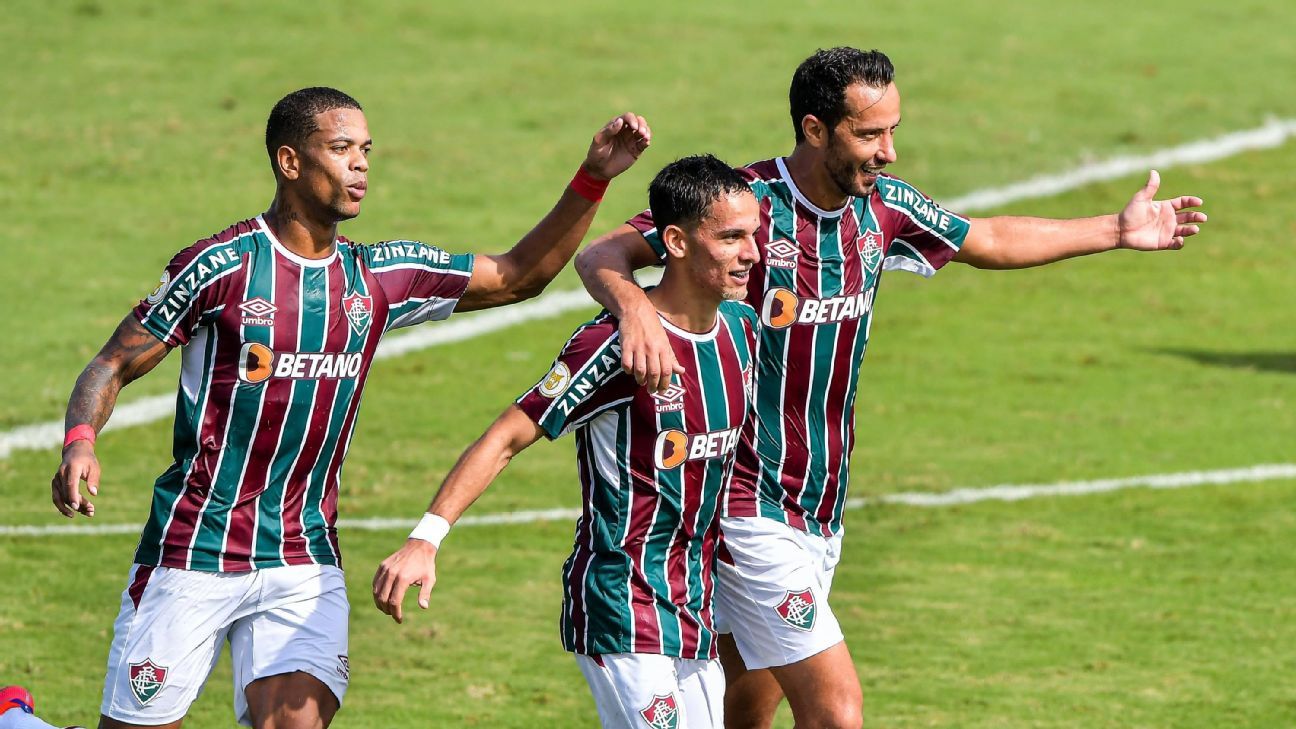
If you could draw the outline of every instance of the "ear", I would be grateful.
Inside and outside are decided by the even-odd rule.
[[[686,254],[688,249],[688,241],[685,232],[679,227],[675,225],[668,225],[661,233],[661,239],[667,251],[668,256],[678,259],[682,259]]]
[[[284,179],[295,180],[300,176],[300,159],[296,151],[292,147],[285,145],[281,145],[276,152],[276,162],[277,168],[280,174]]]
[[[831,131],[822,121],[812,114],[806,114],[801,121],[801,128],[806,141],[816,148],[822,148],[827,146],[828,141]]]

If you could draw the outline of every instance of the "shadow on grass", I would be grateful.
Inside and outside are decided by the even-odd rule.
[[[1296,351],[1288,352],[1263,351],[1257,352],[1226,352],[1188,349],[1163,348],[1152,350],[1158,353],[1181,357],[1204,365],[1296,374]]]

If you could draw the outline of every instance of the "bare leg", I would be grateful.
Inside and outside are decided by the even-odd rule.
[[[294,672],[261,678],[250,683],[245,692],[254,729],[326,729],[340,706],[337,699],[329,688],[323,682],[305,672]]]
[[[732,636],[728,634],[721,634],[719,638],[719,656],[724,670],[726,683],[725,699],[725,729],[769,729],[778,706],[783,698],[783,691],[769,669],[747,670]]]
[[[824,651],[796,663],[770,669],[788,698],[797,729],[859,729],[862,725],[863,698],[857,673],[845,643],[841,642]]]

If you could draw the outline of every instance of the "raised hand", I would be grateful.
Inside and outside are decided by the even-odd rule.
[[[416,584],[420,586],[418,605],[426,610],[429,606],[431,592],[436,580],[435,569],[435,557],[438,550],[429,542],[418,539],[409,539],[404,546],[381,563],[375,575],[373,583],[373,596],[376,607],[382,612],[389,615],[398,623],[403,622],[402,602],[409,587]]]
[[[643,117],[630,113],[626,113],[611,120],[595,134],[583,165],[588,172],[598,177],[610,179],[631,167],[651,142],[651,130]]]
[[[1204,212],[1185,210],[1203,205],[1203,199],[1192,196],[1184,196],[1166,200],[1154,200],[1160,184],[1159,172],[1151,170],[1147,184],[1137,192],[1118,216],[1119,234],[1118,247],[1144,251],[1175,250],[1182,248],[1187,237],[1197,234],[1201,230],[1196,223],[1206,222],[1208,218]]]

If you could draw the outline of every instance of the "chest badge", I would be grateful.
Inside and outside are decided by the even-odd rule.
[[[355,335],[363,335],[368,329],[372,316],[373,308],[372,297],[355,294],[342,299],[342,309]]]
[[[882,253],[881,237],[875,231],[867,230],[857,240],[857,244],[866,267],[870,270],[875,270],[881,261]]]

